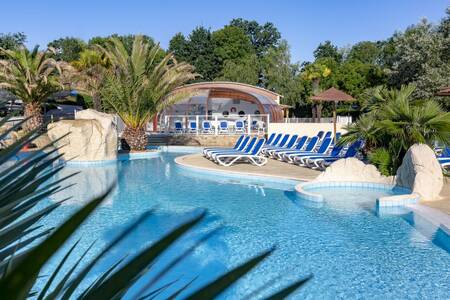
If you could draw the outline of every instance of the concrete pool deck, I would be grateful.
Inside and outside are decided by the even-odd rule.
[[[424,201],[420,202],[421,204],[437,209],[450,215],[450,179],[446,177],[444,179],[444,186],[440,194],[441,198],[440,200],[430,201]]]
[[[184,165],[189,167],[193,167],[206,170],[228,173],[274,177],[286,179],[292,179],[302,181],[310,181],[317,177],[322,172],[301,167],[270,159],[266,165],[262,167],[258,167],[247,163],[237,164],[227,167],[220,166],[202,156],[202,154],[192,154],[179,157],[175,160],[179,164]]]
[[[289,164],[271,159],[268,162],[265,166],[259,167],[246,163],[238,164],[228,167],[220,166],[209,160],[204,158],[201,153],[187,155],[181,156],[176,159],[177,163],[184,166],[207,170],[233,174],[239,174],[274,177],[278,178],[298,180],[301,181],[310,181],[316,178],[321,172],[298,166]],[[420,204],[433,208],[450,215],[450,179],[445,178],[445,183],[442,191],[440,200],[430,201],[421,201]]]

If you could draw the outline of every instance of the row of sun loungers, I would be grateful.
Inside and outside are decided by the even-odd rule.
[[[331,132],[324,133],[321,130],[317,135],[312,137],[286,134],[278,134],[272,133],[267,140],[261,138],[244,135],[240,136],[233,148],[206,148],[202,151],[204,156],[222,166],[230,166],[237,162],[249,162],[257,166],[261,166],[267,163],[269,158],[309,168],[322,170],[339,159],[353,157],[357,156],[359,150],[362,146],[362,141],[359,140],[349,145],[343,146],[339,146],[334,143]],[[443,169],[450,167],[450,147],[445,147],[438,152],[437,158]],[[338,132],[335,138],[339,139],[340,135]]]
[[[303,136],[299,138],[297,135],[293,135],[290,141],[284,144],[281,141],[277,146],[275,143],[280,134],[275,137],[272,144],[269,143],[261,152],[268,157],[289,163],[311,168],[316,169],[323,169],[338,159],[352,157],[356,156],[362,143],[361,141],[357,141],[354,143],[345,147],[341,146],[335,145],[331,136],[331,132],[324,133],[320,132],[314,137]],[[290,138],[285,135],[282,139],[287,140]],[[340,136],[339,133],[336,136],[337,140]],[[270,141],[271,136],[268,141]]]
[[[356,155],[361,145],[360,140],[347,147],[337,146],[333,144],[333,140],[331,136],[331,132],[319,132],[317,135],[312,137],[286,134],[271,134],[267,141],[264,139],[242,135],[237,141],[233,148],[204,148],[203,155],[207,158],[223,166],[229,166],[239,161],[246,161],[258,166],[261,166],[267,163],[268,158],[275,159],[289,163],[316,169],[322,169],[338,159],[343,158],[352,157]],[[337,134],[338,139],[341,134]]]
[[[437,156],[438,161],[443,169],[445,170],[450,167],[450,147],[446,147],[442,149],[437,149],[439,150],[439,154]]]

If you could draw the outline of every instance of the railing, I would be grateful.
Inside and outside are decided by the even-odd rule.
[[[236,115],[223,116],[215,115],[211,116],[199,115],[165,115],[160,118],[159,123],[159,130],[165,133],[172,134],[196,134],[227,135],[247,133],[248,134],[266,134],[270,120],[269,114],[260,114],[258,115],[246,115],[242,116]]]
[[[286,118],[284,119],[284,123],[333,123],[333,118],[325,117],[326,118],[321,118],[320,121],[316,118],[317,119],[311,118]],[[350,116],[337,116],[337,123],[344,124],[351,124],[352,122],[352,117]]]

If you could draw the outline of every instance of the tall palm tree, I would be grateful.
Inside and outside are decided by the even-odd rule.
[[[102,53],[94,49],[85,49],[80,54],[80,58],[72,63],[77,72],[73,73],[72,79],[76,88],[77,89],[88,94],[92,97],[94,110],[95,108],[98,112],[102,110],[101,98],[100,91],[106,69],[111,66],[107,57]]]
[[[24,126],[28,131],[36,128],[42,126],[44,121],[42,112],[41,105],[50,95],[63,89],[63,85],[59,77],[68,66],[65,62],[59,62],[52,58],[54,51],[52,48],[40,52],[37,46],[31,51],[24,47],[15,50],[7,50],[0,47],[0,55],[6,58],[0,60],[0,88],[8,90],[14,94],[24,102],[24,115],[28,120]]]
[[[331,69],[324,64],[320,62],[314,62],[314,63],[307,65],[301,74],[302,78],[312,83],[312,91],[313,95],[317,95],[320,91],[320,84],[321,80],[327,77],[331,74]],[[322,103],[320,102],[312,106],[312,115],[313,119],[317,118],[320,123],[322,107]]]
[[[136,36],[130,53],[128,53],[122,42],[114,37],[107,45],[98,47],[111,63],[111,67],[105,73],[104,80],[101,90],[102,99],[121,117],[126,126],[122,137],[132,150],[144,150],[147,143],[145,128],[151,118],[168,106],[182,99],[185,95],[178,94],[174,90],[188,81],[194,79],[198,75],[194,73],[194,67],[184,62],[177,62],[171,53],[162,57],[162,51],[158,44],[152,47],[140,36]]]

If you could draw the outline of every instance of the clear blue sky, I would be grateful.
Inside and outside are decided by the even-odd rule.
[[[425,17],[433,22],[437,22],[444,16],[446,7],[450,4],[450,0],[270,0],[223,0],[219,1],[191,0],[156,0],[152,1],[124,0],[100,0],[52,1],[48,0],[32,1],[22,1],[14,0],[1,3],[0,33],[22,31],[27,34],[29,47],[38,44],[45,47],[50,40],[65,36],[79,37],[86,40],[93,36],[99,35],[141,33],[149,35],[166,47],[171,37],[178,32],[188,33],[199,24],[214,30],[220,28],[234,18],[254,19],[261,23],[269,21],[274,23],[291,46],[293,61],[310,60],[314,50],[321,41],[330,40],[338,46],[345,46],[363,40],[375,40],[387,38],[397,30],[401,30]]]

